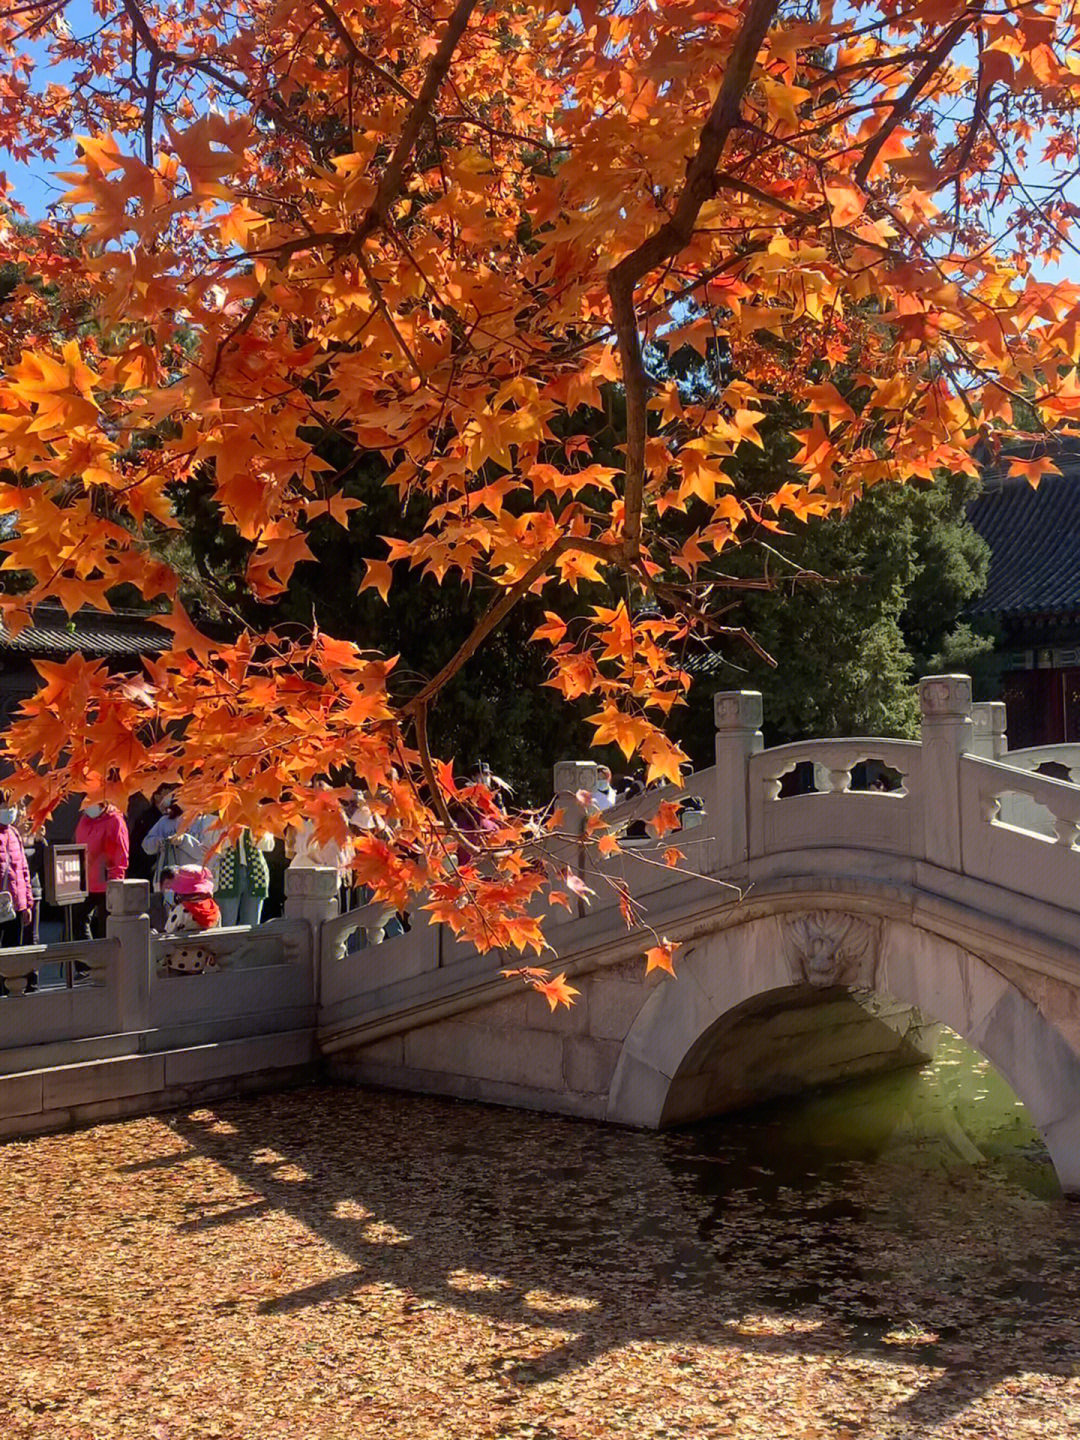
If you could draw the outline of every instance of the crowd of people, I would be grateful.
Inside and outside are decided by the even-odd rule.
[[[126,816],[113,804],[85,801],[69,834],[85,851],[86,898],[73,915],[72,938],[97,939],[105,935],[107,890],[110,880],[143,879],[149,882],[153,928],[163,933],[228,926],[259,925],[272,888],[271,862],[276,850],[281,868],[320,865],[338,871],[343,909],[367,901],[370,892],[352,888],[351,864],[353,837],[386,823],[375,818],[361,793],[355,792],[352,805],[343,807],[348,835],[343,842],[318,838],[314,821],[306,820],[281,848],[270,833],[256,835],[247,829],[227,842],[217,817],[205,814],[186,821],[175,785],[161,785],[147,801],[137,802]],[[0,798],[0,949],[37,942],[44,875],[44,835],[34,832],[23,809]],[[401,932],[403,921],[391,910],[370,936],[379,940]]]
[[[114,804],[84,801],[74,827],[74,841],[85,848],[87,897],[73,918],[73,938],[100,939],[105,933],[108,882],[128,878],[146,879],[151,887],[151,922],[160,933],[260,924],[272,889],[271,857],[279,853],[273,836],[245,830],[227,842],[218,817],[204,814],[186,821],[176,786],[165,783],[125,815]],[[34,832],[24,811],[0,798],[0,949],[37,941],[44,866],[44,835]],[[322,866],[338,872],[342,910],[365,905],[372,899],[369,888],[353,885],[352,860],[355,838],[375,830],[392,836],[394,827],[372,808],[363,789],[355,789],[341,806],[346,838],[328,839],[309,818],[287,840],[282,859],[291,867]],[[616,785],[609,767],[599,766],[591,803],[600,812],[651,790],[641,772],[626,776]],[[367,928],[366,943],[378,943],[409,928],[408,915],[388,909]],[[511,788],[482,764],[471,780],[482,785],[499,809]],[[496,819],[471,811],[458,817],[464,833],[481,832]],[[645,838],[645,820],[628,823],[626,838]],[[690,796],[682,808],[700,804]]]

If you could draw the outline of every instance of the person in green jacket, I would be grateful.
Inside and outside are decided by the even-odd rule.
[[[269,871],[265,855],[274,846],[273,836],[266,835],[257,840],[245,829],[236,841],[223,847],[215,858],[216,880],[214,897],[220,909],[222,926],[258,926],[269,887]]]

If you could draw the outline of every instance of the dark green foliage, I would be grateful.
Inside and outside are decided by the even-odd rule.
[[[421,528],[426,510],[415,500],[402,509],[396,492],[383,486],[384,469],[376,457],[355,457],[344,490],[363,505],[350,513],[348,531],[329,519],[316,524],[310,542],[319,564],[299,566],[278,605],[257,605],[243,582],[248,546],[221,524],[209,481],[191,483],[177,499],[185,518],[182,545],[189,555],[173,554],[190,576],[186,598],[199,618],[227,627],[238,618],[261,628],[309,630],[314,622],[327,633],[401,658],[394,676],[394,692],[403,700],[439,671],[468,636],[492,600],[492,586],[469,588],[452,577],[441,585],[399,564],[388,605],[372,589],[359,593],[366,557],[386,554],[380,535],[415,536]],[[542,619],[544,602],[529,596],[448,685],[430,714],[429,733],[435,754],[454,758],[460,774],[484,759],[528,802],[548,799],[553,761],[587,752],[591,729],[543,683],[546,673],[543,650],[527,641]]]
[[[964,517],[972,483],[948,478],[932,486],[879,487],[854,505],[849,515],[790,525],[788,534],[747,546],[730,560],[730,572],[759,575],[765,567],[779,580],[773,592],[746,594],[730,618],[744,625],[778,664],[773,670],[745,648],[723,647],[726,663],[698,676],[680,729],[699,764],[705,761],[711,741],[710,691],[728,688],[757,688],[763,692],[767,736],[771,744],[809,736],[860,735],[913,736],[918,726],[915,681],[921,673],[969,668],[993,643],[958,620],[965,605],[985,584],[989,550]],[[823,579],[799,578],[800,571],[817,573]]]
[[[673,713],[672,728],[697,764],[708,764],[712,746],[711,695],[720,688],[759,688],[764,693],[767,736],[771,743],[813,735],[868,734],[910,736],[918,726],[914,679],[933,670],[974,668],[993,642],[957,620],[964,606],[985,582],[988,550],[963,517],[972,482],[950,479],[933,486],[880,487],[856,504],[847,517],[792,524],[786,535],[765,534],[725,559],[728,574],[776,577],[772,592],[743,592],[727,621],[744,625],[778,664],[773,670],[736,641],[714,646],[703,668],[704,648],[689,652],[694,680],[687,709]],[[351,512],[348,531],[328,519],[317,526],[311,543],[320,563],[301,565],[278,606],[257,606],[242,581],[247,547],[219,522],[210,483],[189,485],[179,500],[186,519],[182,544],[190,553],[188,599],[202,620],[240,618],[257,626],[312,626],[401,657],[394,683],[402,699],[440,669],[471,631],[490,601],[490,589],[469,589],[453,578],[441,586],[401,567],[387,606],[373,590],[358,594],[366,556],[382,556],[381,535],[416,535],[426,511],[415,499],[402,509],[395,491],[385,489],[378,459],[354,456],[346,489],[364,507]],[[587,754],[591,732],[582,710],[567,706],[547,686],[543,651],[526,643],[551,601],[529,596],[447,687],[430,718],[433,749],[466,770],[483,757],[529,801],[546,797],[555,760]],[[741,493],[754,493],[770,460],[789,443],[785,436],[746,460]],[[602,754],[617,771],[626,767],[617,751]]]

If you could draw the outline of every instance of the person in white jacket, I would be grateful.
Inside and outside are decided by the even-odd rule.
[[[162,891],[161,875],[163,871],[185,865],[205,865],[207,854],[213,843],[214,816],[198,816],[185,831],[179,828],[183,810],[174,797],[166,806],[163,816],[150,829],[143,842],[144,853],[156,858],[153,881],[155,890]]]

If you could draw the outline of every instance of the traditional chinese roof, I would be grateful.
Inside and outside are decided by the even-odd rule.
[[[984,488],[969,507],[969,520],[991,549],[988,582],[984,593],[970,604],[969,612],[976,615],[992,615],[1003,618],[1080,614],[1080,454],[1066,453],[1053,456],[1063,474],[1044,476],[1035,490],[1024,477],[1008,476],[1006,464],[984,472]]]
[[[85,609],[71,617],[59,606],[43,605],[34,610],[34,623],[13,637],[0,622],[0,654],[13,652],[28,658],[59,658],[78,653],[94,658],[132,657],[163,652],[169,645],[169,633],[138,612],[120,610],[109,613]]]

